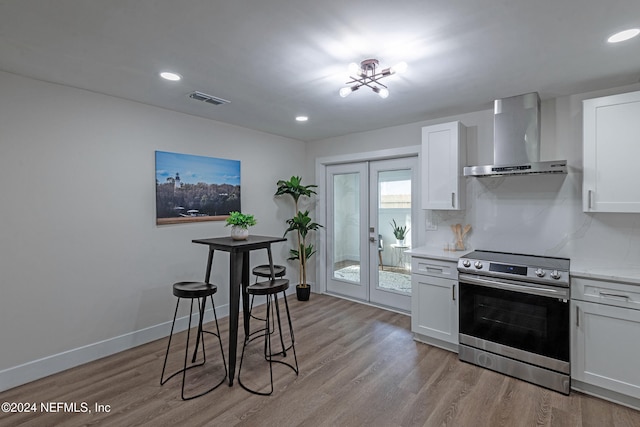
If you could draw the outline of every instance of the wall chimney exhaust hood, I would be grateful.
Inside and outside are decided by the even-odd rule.
[[[543,174],[555,173],[560,174],[567,174],[567,160],[546,161],[540,162],[540,99],[537,92],[530,93],[502,99],[495,100],[494,105],[494,164],[482,166],[468,166],[464,168],[464,176],[485,177],[492,177],[508,175]]]

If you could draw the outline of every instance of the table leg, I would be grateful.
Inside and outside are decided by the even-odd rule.
[[[249,322],[250,324],[249,316],[250,306],[249,300],[249,296],[247,292],[247,288],[249,285],[249,263],[250,255],[249,251],[243,252],[242,269],[242,291],[243,311],[243,315],[245,336],[249,336]]]
[[[237,346],[239,311],[241,284],[243,265],[243,254],[238,252],[230,252],[230,294],[229,335],[229,386],[232,386],[235,373]]]
[[[209,252],[208,259],[207,267],[205,277],[205,283],[210,283],[210,280],[212,265],[214,253],[214,249],[210,248]]]
[[[199,302],[199,318],[197,335],[196,340],[196,344],[194,352],[192,359],[192,363],[195,363],[197,356],[198,349],[201,337],[203,334],[202,329],[203,331],[203,319],[205,311],[206,296],[202,300],[201,305]]]
[[[199,303],[199,311],[200,319],[199,323],[195,349],[193,354],[192,363],[195,363],[197,353],[202,333],[202,327],[206,298],[203,298],[201,307]],[[208,257],[207,268],[205,274],[205,283],[210,283],[211,271],[214,253],[214,249],[210,248]]]

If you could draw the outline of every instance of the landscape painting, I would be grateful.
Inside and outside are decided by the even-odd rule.
[[[189,222],[220,220],[226,219],[231,211],[241,211],[240,200],[240,161],[160,151],[155,151],[156,175],[156,224],[171,224]]]

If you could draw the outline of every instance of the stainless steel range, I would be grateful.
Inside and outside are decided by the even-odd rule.
[[[477,250],[458,260],[459,282],[459,359],[546,387],[568,395],[570,388],[570,294],[569,259]]]

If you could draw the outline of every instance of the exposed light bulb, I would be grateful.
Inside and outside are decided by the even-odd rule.
[[[635,29],[630,29],[619,32],[610,36],[607,40],[610,43],[616,43],[628,40],[640,34],[640,29],[634,28]]]
[[[407,63],[403,61],[391,67],[390,70],[393,73],[403,73],[407,70],[408,66],[408,64]]]
[[[389,92],[388,89],[385,88],[373,87],[373,91],[378,94],[381,98],[385,99],[389,96]]]
[[[348,72],[352,75],[359,75],[361,74],[361,70],[360,66],[357,63],[353,62],[348,65]]]
[[[355,89],[354,89],[351,87],[344,87],[340,89],[339,94],[340,96],[344,98],[350,95]]]

